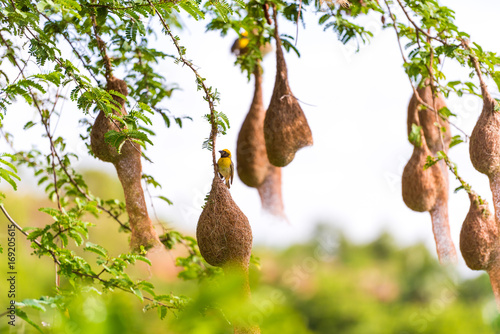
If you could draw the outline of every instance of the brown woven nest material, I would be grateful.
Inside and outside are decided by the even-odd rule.
[[[411,157],[404,169],[402,177],[402,193],[405,204],[411,209],[418,212],[430,211],[434,207],[444,180],[440,167],[436,164],[425,170],[424,169],[427,156],[432,154],[425,144],[425,140],[422,136],[423,142],[421,147],[415,146]]]
[[[445,152],[448,149],[451,139],[450,125],[448,121],[436,116],[436,112],[425,108],[418,100],[414,93],[411,99],[408,108],[407,129],[409,135],[412,128],[412,124],[421,124],[427,144],[430,150],[433,154],[444,149],[440,137],[442,136],[445,147],[444,148]],[[418,94],[425,103],[431,106],[437,111],[446,106],[442,93],[433,98],[433,92],[428,80],[427,79],[423,86],[417,89]],[[440,130],[435,124],[437,120],[440,126],[446,130],[444,132],[440,132]],[[415,115],[418,115],[418,122],[416,119]]]
[[[471,51],[470,58],[479,79],[483,98],[483,109],[473,130],[470,140],[469,151],[472,165],[480,172],[485,174],[489,177],[495,211],[495,218],[493,219],[486,204],[481,206],[477,198],[471,197],[471,208],[464,223],[461,234],[461,250],[467,265],[471,268],[487,269],[489,275],[498,310],[500,310],[500,262],[498,256],[499,251],[498,238],[498,231],[500,223],[500,116],[498,110],[499,105],[491,96],[483,79],[479,62],[469,46],[469,41],[462,39],[462,46]]]
[[[201,255],[210,264],[214,266],[221,266],[233,264],[239,264],[248,267],[251,253],[252,243],[252,232],[248,219],[233,200],[229,191],[221,179],[216,176],[213,181],[211,190],[208,199],[199,219],[196,234]]]
[[[264,181],[258,188],[259,195],[261,200],[262,208],[273,215],[281,217],[286,219],[286,216],[284,212],[284,206],[282,196],[282,182],[281,177],[282,171],[280,167],[270,165],[266,177]]]
[[[431,216],[433,232],[436,244],[437,252],[440,262],[444,264],[457,262],[456,250],[450,233],[448,210],[448,178],[447,167],[444,161],[440,161],[427,169],[424,169],[428,156],[433,156],[438,151],[442,150],[447,151],[450,143],[450,134],[448,122],[440,121],[441,126],[447,129],[441,141],[439,129],[434,124],[436,120],[436,114],[427,109],[421,109],[417,98],[414,93],[408,108],[408,134],[413,124],[422,126],[421,135],[421,146],[414,144],[413,154],[404,169],[402,179],[402,193],[404,202],[410,209],[420,212],[428,211]],[[444,100],[440,97],[432,98],[432,91],[430,86],[420,88],[417,92],[422,100],[437,110],[444,106]],[[431,143],[430,147],[428,139]]]
[[[312,134],[305,116],[297,100],[290,89],[288,81],[287,67],[284,57],[278,30],[276,15],[276,11],[274,11],[277,69],[274,89],[270,104],[268,108],[264,122],[264,133],[267,152],[270,163],[278,167],[283,167],[289,164],[293,160],[296,153],[299,149],[313,144]]]
[[[496,103],[494,99],[488,94],[487,95],[483,93],[483,107],[482,111],[470,137],[469,151],[472,164],[478,171],[489,176],[499,173],[500,169],[500,112],[495,112],[494,108]]]
[[[483,98],[483,109],[475,126],[471,135],[469,148],[470,158],[473,165],[478,171],[485,174],[489,177],[491,190],[493,197],[493,202],[497,224],[500,224],[500,112],[494,109],[500,107],[496,101],[489,93],[486,85],[481,77],[481,87]]]
[[[141,183],[142,172],[141,155],[141,148],[139,144],[128,141],[123,145],[120,154],[117,151],[114,147],[105,142],[104,137],[107,132],[111,130],[117,131],[121,130],[119,126],[106,117],[102,110],[98,116],[93,126],[91,134],[91,147],[96,157],[104,161],[113,163],[115,167],[123,189],[130,226],[132,232],[130,245],[133,250],[139,250],[142,245],[147,249],[161,244],[155,231],[151,220],[148,215],[146,203]],[[126,82],[115,77],[111,76],[108,80],[107,91],[113,90],[127,97],[128,93]],[[121,104],[121,116],[126,115],[125,102],[122,98],[115,95],[112,97]],[[116,111],[115,115],[120,115]]]
[[[119,131],[120,129],[119,125],[108,119],[103,111],[101,111],[98,116],[92,128],[91,137],[91,147],[93,152],[100,160],[113,163],[118,160],[120,156],[114,147],[105,142],[104,137],[106,133],[112,130]],[[126,82],[111,75],[107,82],[107,91],[116,91],[127,97],[128,93],[128,90]],[[113,95],[113,97],[121,106],[121,115],[115,111],[114,113],[119,116],[123,116],[127,114],[125,107],[125,102],[120,96]]]
[[[254,97],[249,111],[243,123],[238,136],[237,145],[237,171],[239,176],[243,183],[250,187],[258,187],[264,182],[270,165],[267,155],[264,137],[263,126],[266,111],[263,104],[262,87],[262,76],[260,66],[256,66],[254,73],[255,83]]]
[[[469,194],[470,202],[470,208],[462,226],[460,237],[460,249],[463,257],[468,267],[473,270],[489,270],[497,256],[498,250],[498,228],[493,215],[492,215],[486,202],[480,203],[477,195],[473,193]]]

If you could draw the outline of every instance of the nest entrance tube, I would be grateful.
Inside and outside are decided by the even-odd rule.
[[[284,57],[278,30],[276,8],[274,11],[275,31],[276,49],[276,78],[272,98],[265,117],[264,124],[264,134],[267,153],[270,163],[278,167],[283,167],[289,164],[294,158],[297,151],[302,148],[313,144],[312,134],[302,108],[293,94],[289,86],[287,68]]]
[[[268,171],[268,173],[264,181],[258,188],[259,195],[261,199],[262,208],[268,212],[276,216],[281,217],[286,219],[286,216],[284,212],[284,206],[282,196],[282,180],[281,176],[282,172],[281,168],[270,165]]]
[[[146,250],[161,244],[148,213],[144,194],[141,183],[142,174],[141,153],[141,147],[137,143],[133,143],[129,141],[125,142],[120,153],[112,146],[105,142],[105,134],[111,130],[119,131],[122,129],[119,126],[106,117],[105,112],[101,110],[92,128],[91,135],[91,148],[96,157],[106,162],[111,162],[115,167],[124,192],[127,213],[129,217],[129,221],[131,230],[131,238],[130,245],[132,250],[139,251],[142,245]],[[107,81],[107,90],[118,92],[125,96],[129,95],[126,82],[111,75]],[[113,98],[121,105],[120,114],[116,111],[113,113],[118,116],[126,115],[125,102],[121,97],[113,94]]]

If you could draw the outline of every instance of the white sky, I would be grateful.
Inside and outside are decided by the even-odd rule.
[[[235,201],[249,218],[254,232],[254,244],[281,245],[306,240],[319,222],[330,223],[342,229],[351,238],[359,242],[370,241],[384,230],[389,230],[402,246],[423,240],[432,250],[434,246],[429,213],[415,213],[404,205],[401,195],[401,173],[412,152],[406,133],[406,109],[412,90],[404,71],[393,28],[381,31],[379,14],[362,19],[376,32],[372,42],[354,54],[352,46],[343,46],[332,31],[323,32],[317,25],[318,15],[305,13],[306,29],[300,28],[298,44],[301,58],[292,53],[286,55],[291,89],[297,97],[308,104],[302,105],[313,133],[314,146],[300,150],[292,163],[283,169],[283,191],[285,208],[290,224],[262,214],[257,190],[246,187],[236,176],[231,192]],[[209,124],[201,118],[209,110],[201,92],[197,92],[193,74],[187,69],[168,60],[161,63],[160,71],[170,83],[178,83],[184,90],[175,92],[172,99],[164,101],[175,115],[190,115],[194,122],[186,121],[182,130],[174,125],[166,130],[161,119],[157,118],[155,146],[148,148],[148,154],[155,164],[144,163],[144,172],[155,176],[163,185],[162,194],[175,202],[173,207],[164,206],[161,201],[156,203],[157,210],[177,227],[194,234],[204,197],[209,190],[212,179],[211,153],[200,148],[209,133]],[[221,103],[218,109],[228,115],[231,125],[228,135],[217,139],[217,150],[228,148],[234,153],[239,129],[249,108],[254,87],[233,63],[235,57],[228,52],[236,36],[232,34],[223,39],[215,32],[204,33],[206,23],[186,19],[189,28],[179,33],[182,43],[187,49],[187,55],[199,68],[200,74],[207,79],[207,84],[217,88],[221,94]],[[489,0],[474,6],[470,0],[440,1],[456,10],[456,24],[485,49],[500,53],[500,46],[498,42],[500,2]],[[114,172],[113,166],[85,156],[85,151],[75,130],[80,113],[67,101],[56,134],[67,136],[70,149],[81,154],[83,159],[75,168],[92,167]],[[4,122],[7,129],[15,135],[17,148],[27,148],[34,142],[45,151],[49,148],[46,139],[38,140],[41,129],[31,128],[29,138],[22,130],[23,123],[38,116],[22,103],[12,107]],[[460,175],[491,203],[488,178],[474,170],[468,156],[468,144],[462,144],[450,150],[450,158],[458,163]],[[448,99],[448,107],[460,117],[453,122],[470,134],[481,109],[481,101],[475,97],[453,98]],[[465,192],[451,194],[449,203],[451,232],[458,251],[460,228],[470,205]],[[275,62],[274,53],[264,59],[264,99],[268,104],[274,84]],[[467,79],[468,72],[449,61],[443,66],[449,80]],[[173,47],[168,37],[161,37],[155,47],[174,55]],[[281,21],[280,33],[295,36],[295,25]],[[0,152],[10,152],[2,140]],[[459,184],[450,176],[451,190]],[[489,89],[496,92],[493,82]],[[460,258],[462,272],[465,265]]]

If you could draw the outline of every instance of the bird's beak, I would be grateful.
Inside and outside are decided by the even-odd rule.
[[[218,152],[222,154],[223,151],[222,150],[218,151]]]

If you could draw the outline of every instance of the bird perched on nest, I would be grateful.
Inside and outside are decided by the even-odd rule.
[[[233,44],[231,48],[231,52],[237,55],[237,56],[243,54],[247,51],[247,47],[249,43],[248,34],[245,30],[241,33],[241,37],[238,38]]]
[[[243,31],[238,39],[236,39],[231,48],[231,52],[237,56],[239,56],[243,55],[249,51],[248,47],[250,42],[249,36],[247,31]],[[263,57],[272,51],[272,47],[270,43],[266,42],[265,44],[260,46],[259,48],[262,56]],[[256,30],[253,34],[257,34]]]
[[[225,149],[218,152],[222,155],[221,156],[217,163],[218,167],[218,171],[221,178],[225,179],[225,183],[228,189],[229,187],[230,189],[230,184],[232,184],[234,175],[234,165],[231,159],[231,152],[227,149]]]

